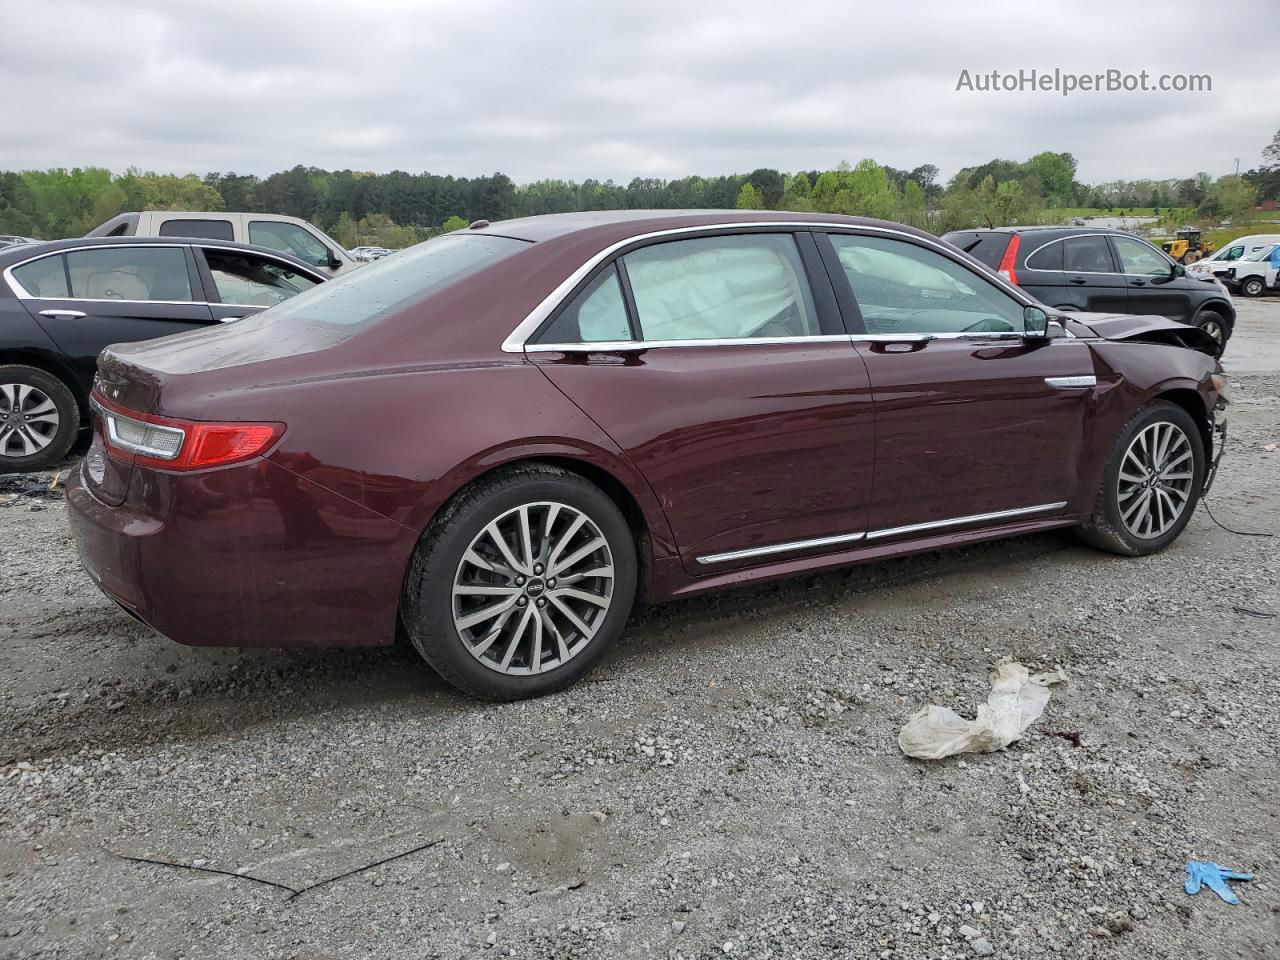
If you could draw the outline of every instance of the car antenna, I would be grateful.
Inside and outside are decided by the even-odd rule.
[[[984,214],[984,218],[985,218],[988,225],[988,229],[994,229],[994,226],[989,215]]]

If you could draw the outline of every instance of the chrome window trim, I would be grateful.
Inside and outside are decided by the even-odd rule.
[[[741,346],[846,342],[851,343],[923,343],[933,340],[994,339],[1023,340],[1026,334],[1015,332],[967,332],[962,331],[931,334],[923,333],[814,335],[810,336],[671,340],[633,340],[566,343],[528,344],[523,351],[529,353],[583,353],[633,351],[662,348],[730,347]],[[1075,335],[1064,329],[1064,336],[1054,339],[1076,339]]]
[[[697,557],[698,564],[708,565],[802,550],[875,539],[943,528],[1004,519],[1062,509],[1068,505],[1066,501],[1031,506],[882,529],[873,531],[843,534],[797,541],[786,542]]]
[[[41,259],[77,252],[100,249],[178,248],[195,247],[220,250],[274,260],[296,273],[301,273],[299,266],[275,254],[256,251],[248,251],[216,241],[209,242],[135,243],[101,244],[80,246],[41,253],[10,265],[2,273],[3,278],[16,298],[23,300],[71,300],[90,303],[109,303],[251,307],[260,305],[234,304],[192,300],[179,301],[169,300],[124,300],[76,297],[44,297],[33,295],[12,275],[12,271]],[[334,278],[324,274],[320,284]],[[311,269],[315,276],[320,277],[323,273],[317,269]]]
[[[1060,271],[1055,271],[1051,268],[1036,268],[1029,263],[1033,257],[1042,250],[1055,243],[1063,243],[1067,240],[1092,237],[1110,237],[1134,240],[1149,247],[1173,266],[1174,261],[1148,241],[1139,237],[1119,231],[1108,231],[1065,236],[1051,240],[1037,247],[1028,254],[1024,261],[1025,267],[1032,270],[1041,269],[1051,272],[1060,272],[1078,275],[1129,276],[1147,278],[1154,276],[1149,274],[1128,274],[1119,270],[1111,271],[1091,271],[1069,270],[1065,269],[1065,247],[1064,250],[1064,268]]]
[[[503,353],[522,353],[540,346],[563,346],[559,345],[525,345],[528,339],[598,265],[622,249],[637,243],[665,238],[673,238],[734,229],[753,231],[761,228],[794,231],[818,229],[830,232],[857,235],[868,233],[895,236],[929,247],[981,279],[999,288],[1025,307],[1038,305],[1015,287],[996,274],[984,275],[955,256],[956,250],[941,241],[892,228],[814,221],[738,221],[704,224],[639,234],[613,243],[589,257],[535,306],[504,340],[501,346]],[[823,339],[829,334],[786,338],[769,338],[780,342],[788,342]],[[634,349],[647,343],[643,341],[610,341],[628,344],[627,349]],[[752,341],[746,339],[717,341],[715,345]],[[573,344],[580,348],[591,348],[590,344]],[[675,341],[685,345],[691,341]]]

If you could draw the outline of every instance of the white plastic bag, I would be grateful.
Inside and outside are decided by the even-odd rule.
[[[900,748],[909,756],[924,759],[937,759],[963,752],[990,752],[1002,749],[1019,738],[1042,713],[1051,695],[1047,685],[1067,680],[1062,668],[1032,676],[1024,665],[1007,658],[998,663],[991,675],[992,688],[987,703],[979,706],[975,720],[965,720],[949,708],[929,705],[916,712],[903,727],[898,737]]]

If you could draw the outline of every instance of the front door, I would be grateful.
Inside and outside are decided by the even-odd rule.
[[[1148,244],[1133,237],[1112,236],[1114,251],[1129,286],[1128,314],[1156,315],[1187,322],[1191,321],[1191,293],[1198,288],[1203,290],[1203,282],[1192,278],[1173,276],[1173,262]]]
[[[665,510],[687,571],[697,575],[836,549],[863,539],[873,470],[874,416],[866,369],[844,334],[816,247],[808,234],[752,233],[673,240],[639,247],[601,270],[539,334],[527,353],[551,381],[604,429],[643,473]]]
[[[933,531],[1056,516],[1074,496],[1094,373],[1088,346],[1071,338],[1029,340],[1022,337],[1024,305],[989,279],[937,250],[911,239],[831,233],[824,236],[832,271],[860,328],[854,334],[857,349],[867,366],[876,407],[876,467],[868,520],[868,538],[921,536]]]
[[[234,322],[288,299],[313,287],[325,279],[319,275],[310,275],[283,260],[238,249],[213,246],[194,246],[198,269],[215,319],[222,323]]]
[[[28,295],[22,298],[24,305],[57,346],[66,354],[82,382],[91,383],[100,351],[110,344],[152,339],[210,324],[213,316],[195,282],[189,249],[183,245],[142,244],[134,246],[98,246],[54,254],[14,269],[13,275]]]

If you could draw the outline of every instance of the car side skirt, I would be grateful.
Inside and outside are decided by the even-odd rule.
[[[932,535],[888,542],[861,540],[855,548],[783,560],[690,579],[674,565],[655,565],[649,599],[654,602],[689,597],[716,590],[786,578],[801,574],[866,563],[986,541],[1074,526],[1084,521],[1084,516],[1072,514],[1045,518],[1019,519],[1009,522],[973,529],[940,531]]]

